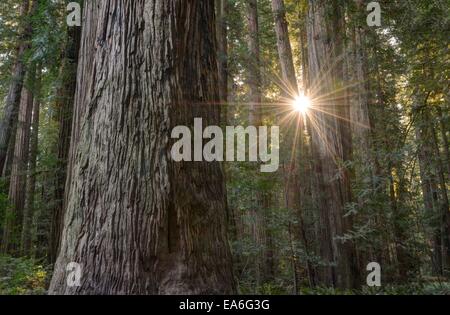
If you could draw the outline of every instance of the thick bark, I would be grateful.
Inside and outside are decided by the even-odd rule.
[[[30,42],[32,34],[31,18],[37,9],[37,1],[34,1],[30,11],[30,0],[23,0],[20,9],[20,15],[25,21],[23,29],[19,30],[20,36],[16,59],[14,66],[11,82],[4,109],[4,113],[0,121],[0,170],[5,173],[9,173],[9,170],[4,171],[6,161],[8,154],[8,147],[13,139],[10,138],[14,135],[14,129],[17,122],[23,84],[26,72],[26,64],[25,59],[26,53],[30,47]],[[13,142],[11,147],[14,147]]]
[[[38,146],[39,122],[39,116],[41,97],[40,99],[41,85],[41,72],[40,65],[37,66],[36,81],[34,88],[34,92],[33,105],[30,142],[28,174],[25,199],[25,203],[21,236],[21,242],[22,254],[25,256],[30,255],[32,242],[32,222],[34,211],[34,200],[36,181],[36,162]]]
[[[223,189],[223,177],[220,163],[194,162],[173,163],[169,155],[172,141],[169,137],[173,128],[178,125],[193,126],[194,117],[202,117],[204,125],[218,125],[220,116],[215,37],[214,1],[163,1],[125,0],[120,2],[105,0],[97,3],[89,1],[85,5],[78,78],[72,139],[72,172],[61,247],[49,293],[78,294],[181,294],[234,293],[234,284],[226,232],[225,193]],[[82,267],[81,287],[67,286],[65,268],[68,262],[78,262]]]
[[[73,110],[76,85],[78,58],[81,36],[81,29],[76,27],[70,27],[67,32],[67,38],[63,61],[60,73],[62,84],[57,93],[56,107],[59,112],[59,137],[57,151],[58,162],[57,166],[55,192],[55,198],[56,204],[52,216],[49,251],[49,259],[50,263],[55,263],[61,238],[61,234],[63,226],[65,192],[65,188],[69,150],[70,146]]]
[[[315,185],[315,202],[319,211],[320,223],[320,253],[323,260],[329,265],[321,269],[320,276],[321,283],[331,286],[336,286],[346,288],[358,286],[358,271],[354,244],[350,241],[343,242],[339,238],[344,236],[351,228],[352,223],[350,217],[344,217],[346,204],[352,200],[349,172],[343,163],[351,159],[351,135],[349,121],[349,107],[341,92],[340,82],[344,82],[344,66],[342,58],[344,29],[340,6],[336,3],[322,0],[309,1],[308,51],[310,82],[314,89],[315,97],[332,93],[336,96],[336,101],[314,104],[321,110],[315,110],[312,114],[312,153],[314,160],[314,171],[317,177]],[[326,12],[334,12],[332,17]]]
[[[9,191],[8,197],[10,204],[10,208],[6,217],[4,228],[2,247],[5,252],[11,252],[16,253],[20,248],[20,244],[25,202],[28,163],[30,136],[31,118],[33,107],[33,95],[32,88],[28,87],[23,87],[19,111],[14,149],[14,155],[12,160],[12,164]],[[34,74],[30,80],[30,82],[34,82]]]

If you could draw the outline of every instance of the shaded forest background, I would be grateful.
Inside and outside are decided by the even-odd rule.
[[[236,291],[243,294],[357,294],[450,293],[450,218],[449,201],[450,155],[449,147],[450,117],[449,63],[450,7],[446,0],[379,0],[382,10],[382,26],[369,28],[366,21],[368,1],[352,0],[320,1],[294,0],[215,0],[215,20],[216,46],[218,89],[222,125],[281,125],[280,168],[276,173],[260,173],[258,164],[247,162],[225,163],[227,237],[231,249]],[[69,159],[72,129],[80,115],[74,108],[76,87],[83,79],[78,66],[82,29],[66,25],[66,2],[49,0],[3,0],[0,5],[0,197],[0,294],[41,294],[47,291],[60,246],[67,195],[66,182],[73,166]],[[371,262],[380,263],[382,270],[382,287],[366,287],[367,265]],[[305,114],[293,112],[291,103],[300,92],[310,96],[313,105]]]

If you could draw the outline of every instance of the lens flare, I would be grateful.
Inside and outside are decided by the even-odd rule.
[[[311,106],[311,101],[308,96],[302,95],[297,97],[296,97],[293,103],[294,110],[303,114],[307,114],[306,113]]]

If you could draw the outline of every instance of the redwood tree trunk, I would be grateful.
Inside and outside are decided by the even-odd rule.
[[[248,65],[248,83],[250,92],[249,121],[249,125],[259,127],[262,123],[262,113],[261,106],[262,96],[261,87],[260,50],[258,5],[256,0],[249,0],[247,3],[248,37],[249,60]],[[270,234],[267,228],[266,210],[269,206],[270,198],[265,194],[269,193],[265,191],[254,191],[254,203],[250,213],[253,218],[252,223],[252,236],[259,250],[256,263],[256,279],[258,287],[262,286],[266,282],[270,280],[273,274],[272,259],[272,255],[269,247],[270,243]],[[255,172],[259,172],[259,166],[255,166]],[[256,181],[260,181],[260,177],[256,175]]]
[[[41,85],[41,68],[40,64],[37,68],[36,78],[36,82],[34,87],[35,93],[33,101],[32,121],[31,126],[32,127],[30,139],[29,157],[29,161],[24,210],[21,237],[21,246],[23,255],[30,255],[32,243],[32,222],[34,211],[34,200],[36,181],[36,163],[38,147],[39,121],[39,116],[41,97],[40,99]]]
[[[95,3],[88,1],[85,5],[84,22],[78,79],[72,139],[72,171],[61,247],[49,293],[78,294],[181,294],[234,293],[234,284],[226,232],[225,195],[221,163],[193,162],[174,163],[170,157],[172,127],[179,125],[193,126],[194,117],[202,117],[204,125],[218,125],[220,118],[219,97],[215,37],[214,1],[183,1],[105,0]],[[81,287],[68,287],[66,280],[66,264],[77,261],[82,267]]]
[[[291,44],[290,42],[288,30],[288,25],[286,20],[284,0],[272,0],[272,10],[274,15],[277,40],[277,45],[281,68],[283,81],[284,92],[291,98],[295,98],[298,93],[298,88],[295,70],[293,61]]]
[[[9,192],[8,196],[11,206],[6,217],[4,229],[4,233],[2,247],[5,252],[16,252],[20,249],[20,245],[22,226],[25,203],[27,176],[30,136],[31,117],[33,106],[33,95],[31,88],[23,87],[22,92],[18,118],[11,173]],[[30,78],[30,82],[34,82],[34,78]]]
[[[227,28],[228,8],[228,0],[216,0],[217,24],[218,63],[219,83],[219,88],[220,100],[221,104],[224,108],[223,112],[224,116],[224,121],[226,121],[226,106],[228,99],[228,43],[227,36],[228,32]]]
[[[320,219],[320,252],[322,259],[328,266],[323,267],[320,273],[320,281],[327,285],[348,288],[357,286],[358,273],[355,249],[351,241],[344,242],[338,239],[351,229],[351,219],[345,216],[345,205],[352,200],[349,172],[342,163],[351,159],[351,135],[349,122],[349,107],[340,91],[342,82],[344,82],[343,43],[344,26],[340,6],[333,2],[321,0],[309,0],[308,51],[310,83],[314,88],[313,95],[316,99],[322,95],[333,93],[337,101],[318,102],[314,104],[315,109],[311,115],[312,127],[312,153],[314,161],[314,171],[317,177],[315,184],[314,196]],[[328,12],[333,12],[331,18]]]
[[[26,19],[24,26],[19,32],[20,36],[16,59],[14,66],[11,83],[9,89],[4,109],[4,113],[0,121],[0,171],[4,171],[5,164],[8,154],[8,147],[10,144],[11,138],[14,134],[14,130],[18,117],[19,107],[21,99],[21,93],[26,72],[26,65],[25,61],[26,53],[30,47],[30,42],[32,34],[32,28],[30,18],[34,14],[37,9],[37,1],[34,1],[30,11],[30,0],[23,0],[20,9],[20,16],[24,19]],[[5,170],[5,173],[9,173],[9,170]]]

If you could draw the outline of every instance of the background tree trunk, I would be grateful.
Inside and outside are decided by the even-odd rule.
[[[4,109],[4,114],[0,121],[0,172],[9,173],[9,171],[4,171],[5,164],[12,135],[14,135],[14,130],[18,117],[19,107],[21,99],[21,94],[26,71],[26,63],[25,61],[26,53],[31,46],[30,42],[33,32],[31,22],[31,18],[35,13],[38,6],[38,2],[34,0],[30,10],[30,0],[23,0],[20,9],[20,15],[24,20],[23,28],[19,30],[20,37],[18,49],[11,82]]]
[[[32,222],[34,211],[34,199],[36,183],[36,163],[38,147],[39,123],[39,119],[41,99],[41,66],[37,65],[36,81],[34,85],[34,92],[32,117],[29,156],[28,176],[27,180],[24,211],[22,227],[21,241],[22,255],[31,255],[32,237]]]
[[[308,53],[310,82],[314,99],[322,99],[314,104],[315,109],[311,117],[312,131],[312,153],[314,161],[314,171],[317,176],[315,186],[315,203],[319,210],[320,222],[320,256],[330,266],[322,268],[320,280],[323,284],[345,288],[357,287],[358,270],[354,245],[350,240],[345,242],[339,239],[350,230],[352,224],[349,217],[344,217],[346,204],[352,200],[349,172],[343,163],[351,159],[351,136],[349,120],[349,106],[344,97],[345,93],[341,86],[344,81],[343,36],[344,30],[341,8],[337,3],[321,0],[310,0],[309,5],[308,42]],[[335,100],[324,102],[323,98],[330,100],[332,94]],[[328,12],[333,12],[332,18]]]
[[[227,28],[228,26],[228,0],[216,0],[217,23],[216,30],[217,28],[218,60],[219,85],[220,101],[222,107],[223,107],[222,111],[223,117],[222,121],[226,122],[227,118],[228,87],[228,40],[227,36],[228,32]]]
[[[272,0],[272,9],[275,21],[275,28],[277,39],[277,45],[283,80],[282,84],[284,89],[284,94],[293,99],[298,95],[298,87],[294,65],[293,60],[291,44],[289,38],[288,25],[286,20],[284,0]]]
[[[24,211],[25,204],[27,177],[28,163],[30,136],[31,118],[33,107],[33,87],[23,87],[19,111],[16,136],[14,148],[14,155],[12,161],[12,165],[9,192],[8,196],[11,206],[6,217],[4,229],[4,233],[2,247],[5,252],[10,252],[17,253],[20,248],[20,244]],[[34,84],[35,76],[35,67],[29,72],[31,76],[28,80]]]
[[[250,102],[249,109],[249,125],[257,127],[262,126],[262,109],[261,105],[262,99],[262,88],[260,50],[260,45],[258,9],[258,5],[256,0],[248,0],[247,5],[248,35],[248,45],[249,55],[247,68],[248,72],[249,98]],[[271,257],[271,253],[269,248],[270,238],[269,232],[267,229],[267,215],[266,211],[269,206],[267,202],[271,199],[266,195],[270,192],[258,191],[254,191],[254,199],[253,206],[249,214],[252,216],[252,236],[258,249],[256,265],[256,278],[257,286],[260,287],[265,283],[270,280],[273,275],[273,271]],[[259,169],[259,165],[255,165],[256,178],[255,182],[260,182]]]

